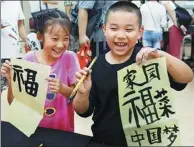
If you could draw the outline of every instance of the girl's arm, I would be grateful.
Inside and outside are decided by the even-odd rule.
[[[75,85],[68,86],[62,83],[61,86],[61,88],[60,93],[66,97],[68,98],[71,94],[75,86]]]
[[[14,98],[11,85],[11,81],[8,81],[8,86],[7,99],[9,104],[11,104]]]
[[[13,100],[14,96],[13,95],[11,84],[11,65],[10,61],[6,60],[2,65],[1,70],[2,77],[3,75],[7,80],[8,87],[7,98],[9,104],[11,104]]]

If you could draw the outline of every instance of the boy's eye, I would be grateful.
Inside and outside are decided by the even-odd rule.
[[[133,31],[133,29],[126,29],[127,32],[129,32]]]

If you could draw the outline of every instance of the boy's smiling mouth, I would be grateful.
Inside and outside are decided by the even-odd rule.
[[[124,47],[128,44],[127,43],[119,42],[115,42],[115,45],[120,47]]]

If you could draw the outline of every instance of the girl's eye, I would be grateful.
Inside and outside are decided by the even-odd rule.
[[[68,36],[67,38],[64,38],[64,42],[65,41],[69,40]]]
[[[56,41],[58,39],[56,38],[52,38],[52,40]]]

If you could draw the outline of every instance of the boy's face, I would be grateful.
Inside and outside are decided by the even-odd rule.
[[[115,56],[124,57],[129,56],[129,53],[132,52],[133,49],[136,44],[137,40],[141,38],[142,36],[143,28],[140,28],[138,21],[137,15],[135,13],[123,11],[117,11],[115,12],[110,12],[108,17],[107,22],[103,27],[104,33],[106,37],[107,42],[111,51]]]
[[[69,45],[69,37],[68,33],[64,30],[64,28],[59,25],[55,26],[49,26],[46,30],[44,34],[44,42],[43,40],[44,45],[43,47],[50,57],[50,58],[55,59],[59,58],[67,49]]]

